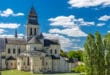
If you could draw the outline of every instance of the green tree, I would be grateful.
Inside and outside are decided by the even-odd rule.
[[[86,74],[89,75],[105,75],[105,68],[104,70],[105,66],[104,53],[105,48],[100,34],[97,32],[96,31],[95,37],[91,34],[88,35],[84,46],[85,48],[84,56],[84,60],[86,65]]]
[[[74,58],[78,58],[79,61],[82,61],[83,53],[83,51],[79,50],[74,50],[76,51],[72,50],[67,53],[67,57],[70,59]]]
[[[110,75],[110,33],[109,33],[105,36],[104,40],[104,44],[106,49],[105,48],[106,52],[105,50],[106,54],[105,52],[106,56],[106,60],[105,58],[106,62],[106,67],[107,71],[106,75]]]
[[[105,59],[104,61],[105,53],[105,47],[102,39],[100,34],[97,32],[96,32],[95,36],[96,34],[96,45],[97,49],[96,47],[97,50],[95,54],[96,56],[97,54],[97,59],[95,60],[97,60],[96,64],[98,73],[98,75],[105,75]]]
[[[67,57],[67,53],[62,50],[60,50],[60,55],[63,57]]]

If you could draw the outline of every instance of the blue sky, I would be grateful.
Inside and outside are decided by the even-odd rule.
[[[25,36],[25,27],[27,23],[27,17],[30,9],[32,5],[34,6],[38,15],[39,24],[40,28],[40,31],[44,34],[45,38],[54,38],[59,39],[63,50],[71,50],[82,49],[83,47],[84,42],[88,33],[92,33],[93,34],[97,31],[98,31],[103,35],[104,35],[110,32],[110,1],[108,0],[0,0],[0,36],[3,37],[10,37],[12,38],[14,34],[14,31],[17,27],[19,37],[21,37]]]

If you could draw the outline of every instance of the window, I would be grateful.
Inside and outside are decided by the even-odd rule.
[[[47,61],[46,64],[47,65],[48,65]]]
[[[30,28],[30,36],[32,36],[32,28]]]
[[[50,54],[52,54],[52,48],[50,51]]]
[[[9,54],[11,52],[9,47],[8,52]]]
[[[19,47],[18,52],[19,55],[21,51]]]
[[[57,54],[57,50],[55,50],[55,54]]]
[[[36,47],[34,47],[35,52],[36,51]]]
[[[27,61],[27,65],[29,66],[30,65],[29,58],[28,56]]]
[[[13,54],[15,54],[15,47],[13,50]]]
[[[20,65],[19,61],[18,64],[19,65]]]
[[[11,66],[13,66],[13,63],[11,63]]]
[[[36,28],[34,28],[34,35],[36,35]]]

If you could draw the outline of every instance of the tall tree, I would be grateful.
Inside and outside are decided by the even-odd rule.
[[[105,53],[105,47],[103,41],[99,32],[96,32],[95,37],[96,35],[96,48],[97,50],[95,54],[97,57],[96,62],[97,60],[96,64],[98,73],[98,75],[105,75],[105,59],[104,61]]]
[[[93,73],[95,73],[94,68],[94,59],[93,61],[94,55],[94,46],[92,45],[95,45],[94,40],[95,42],[94,37],[92,34],[89,34],[87,37],[86,41],[84,45],[85,49],[84,55],[84,59],[86,66],[86,74],[89,75],[97,75]]]
[[[85,52],[84,56],[86,56],[84,58],[86,66],[86,74],[89,75],[105,75],[105,71],[104,66],[105,68],[104,54],[104,49],[105,51],[101,36],[98,32],[96,32],[95,37],[91,34],[88,35],[84,46],[85,48],[85,50],[84,54]]]
[[[106,52],[105,50],[106,58],[106,71],[107,69],[106,75],[110,75],[110,33],[109,33],[105,36],[104,40],[104,44],[106,49],[105,48]]]

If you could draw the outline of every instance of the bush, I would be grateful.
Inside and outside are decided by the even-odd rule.
[[[73,71],[71,72],[77,72],[78,73],[85,72],[85,66],[83,65],[79,65],[71,70]]]

